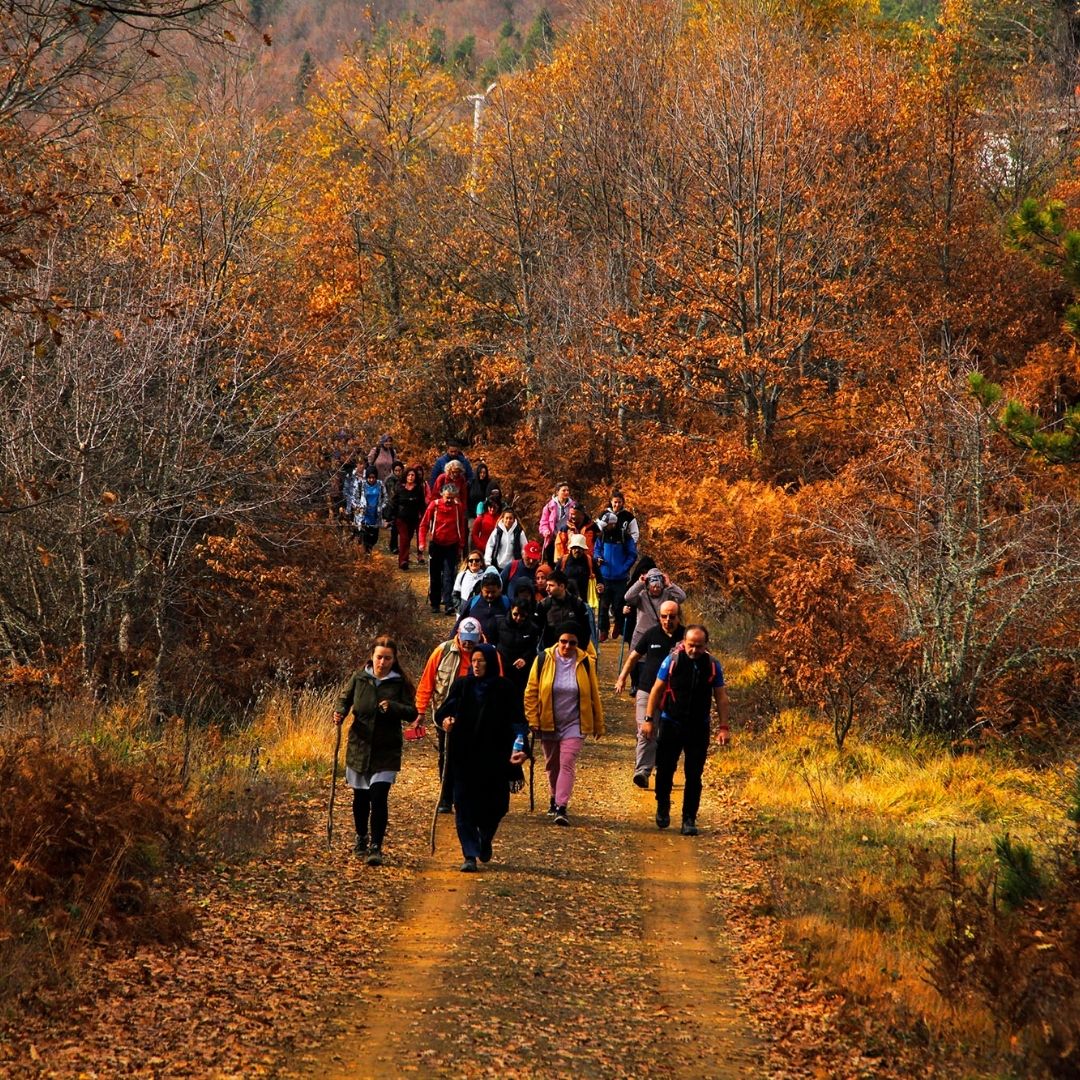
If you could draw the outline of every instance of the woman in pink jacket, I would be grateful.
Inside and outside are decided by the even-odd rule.
[[[570,512],[576,505],[570,494],[570,489],[567,483],[563,482],[557,485],[554,496],[544,507],[541,514],[539,525],[544,561],[553,564],[555,563],[555,540],[560,533],[568,533]]]

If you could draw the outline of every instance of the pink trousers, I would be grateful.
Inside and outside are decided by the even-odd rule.
[[[585,740],[581,737],[565,738],[560,740],[553,735],[544,734],[541,739],[549,785],[557,806],[567,807],[573,790],[577,760]]]

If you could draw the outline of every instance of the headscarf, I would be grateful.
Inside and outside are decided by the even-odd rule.
[[[485,657],[486,663],[485,675],[479,679],[471,670],[468,676],[478,704],[482,704],[487,691],[499,675],[499,665],[497,649],[489,643],[480,643],[475,647],[474,652],[479,652]]]

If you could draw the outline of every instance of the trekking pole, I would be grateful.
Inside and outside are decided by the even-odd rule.
[[[327,823],[327,840],[328,850],[332,849],[333,823],[333,817],[336,789],[337,772],[342,733],[342,722],[336,725],[337,729],[333,759],[331,790]]]
[[[530,729],[529,740],[529,749],[528,753],[529,759],[529,813],[534,812],[534,753],[535,735]]]
[[[626,640],[625,636],[620,635],[620,648],[617,672],[621,673],[622,669],[624,652],[626,644]]]
[[[434,855],[436,850],[436,833],[446,775],[449,767],[450,747],[451,742],[449,730],[445,734],[443,767],[440,773],[440,781],[436,804],[432,819],[430,833],[430,844],[431,854]]]

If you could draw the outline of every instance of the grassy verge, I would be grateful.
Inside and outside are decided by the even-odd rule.
[[[842,753],[836,750],[830,727],[797,710],[779,708],[762,666],[747,662],[737,640],[722,652],[737,720],[746,726],[731,752],[714,758],[713,768],[757,809],[759,850],[770,884],[760,897],[761,911],[781,920],[786,942],[813,976],[864,1009],[866,1046],[886,1054],[889,1041],[917,1042],[931,1055],[950,1060],[957,1075],[1076,1075],[1080,1003],[1073,975],[1080,961],[1077,951],[1076,828],[1066,817],[1076,792],[1075,765],[1063,756],[1054,761],[1028,762],[1002,748],[957,757],[941,744],[851,736]],[[1036,878],[1016,884],[1028,851]]]

